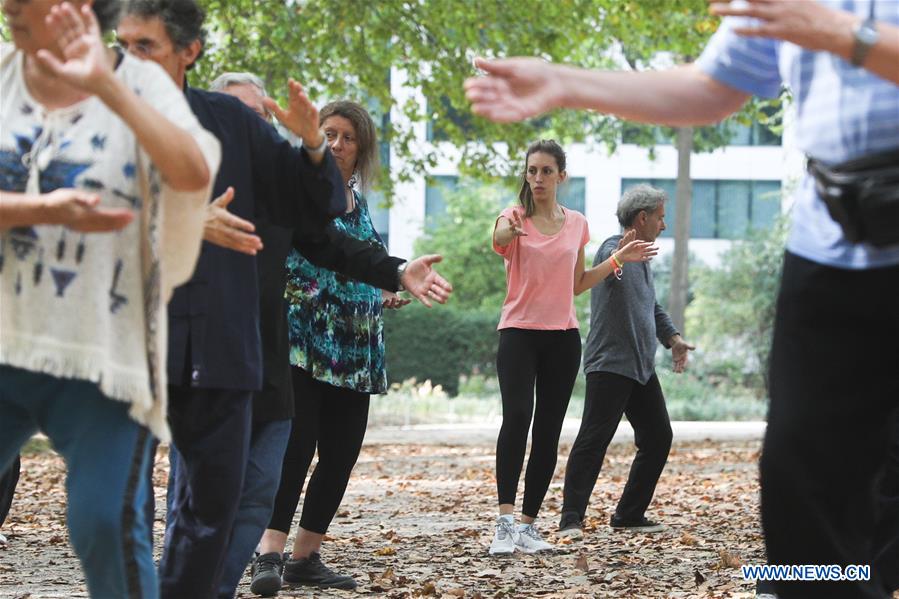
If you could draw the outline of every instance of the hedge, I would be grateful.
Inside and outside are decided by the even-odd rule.
[[[450,396],[458,394],[460,374],[495,373],[495,362],[498,340],[497,326],[499,318],[499,310],[461,310],[440,306],[429,309],[417,304],[412,304],[399,310],[385,310],[385,337],[389,383],[400,383],[412,377],[421,382],[428,379],[435,385],[441,385]]]

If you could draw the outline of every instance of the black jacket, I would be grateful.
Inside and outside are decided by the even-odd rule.
[[[217,198],[230,186],[236,191],[228,210],[247,221],[263,217],[310,235],[322,235],[327,223],[346,209],[342,181],[330,152],[319,166],[313,165],[305,151],[295,149],[268,124],[236,98],[222,94],[193,89],[185,86],[186,97],[199,122],[219,139],[222,149],[222,162],[214,184],[212,197]],[[170,384],[236,390],[259,390],[262,382],[262,362],[259,323],[259,301],[256,258],[204,242],[194,275],[187,283],[176,289],[169,306],[169,333],[168,374]]]

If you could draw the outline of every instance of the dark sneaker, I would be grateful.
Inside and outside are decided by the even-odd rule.
[[[565,537],[579,539],[583,537],[583,524],[582,520],[576,512],[566,511],[561,514],[560,522],[558,530],[556,534],[560,537]]]
[[[660,532],[666,530],[666,526],[643,517],[639,520],[634,521],[630,521],[619,518],[617,515],[612,515],[610,522],[611,527],[616,530],[623,530],[648,533]]]
[[[352,577],[336,573],[323,564],[319,553],[312,553],[309,557],[295,560],[289,559],[284,566],[283,581],[285,585],[294,585],[315,586],[321,588],[331,588],[347,590],[352,590],[357,587],[357,583]]]
[[[281,554],[277,552],[273,552],[260,555],[254,560],[252,567],[252,578],[250,589],[252,593],[265,597],[269,597],[277,595],[281,588],[282,584],[281,576],[284,568],[284,562]]]

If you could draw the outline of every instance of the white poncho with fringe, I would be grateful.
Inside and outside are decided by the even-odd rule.
[[[34,193],[72,187],[99,193],[102,207],[132,207],[137,216],[123,231],[82,235],[57,225],[0,229],[0,364],[61,377],[94,381],[108,398],[131,403],[130,415],[164,441],[170,438],[166,420],[166,304],[173,288],[191,276],[200,247],[204,214],[212,183],[205,190],[184,193],[168,188],[126,124],[94,96],[64,109],[47,112],[30,95],[23,80],[23,53],[5,44],[0,51],[0,190]],[[125,55],[116,69],[116,76],[153,105],[163,115],[196,138],[214,179],[221,155],[218,141],[198,124],[181,91],[158,65]]]

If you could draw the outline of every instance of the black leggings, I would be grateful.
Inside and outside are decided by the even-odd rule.
[[[536,517],[553,475],[557,459],[558,443],[563,421],[580,364],[581,344],[578,329],[550,330],[501,329],[497,358],[497,370],[503,406],[503,421],[497,442],[496,457],[496,473],[499,504],[514,504],[519,479],[524,460],[528,434],[533,414],[534,418],[531,449],[525,476],[525,485],[522,513],[530,517]]]
[[[311,532],[325,534],[342,500],[353,468],[359,455],[367,426],[370,394],[334,386],[315,380],[303,369],[291,367],[296,412],[282,467],[280,483],[269,528],[288,533],[297,507],[307,473],[317,448],[319,460],[309,480],[299,526]]]
[[[1,528],[9,512],[19,477],[20,471],[20,457],[16,456],[15,460],[10,465],[7,470],[0,474],[0,526]]]

